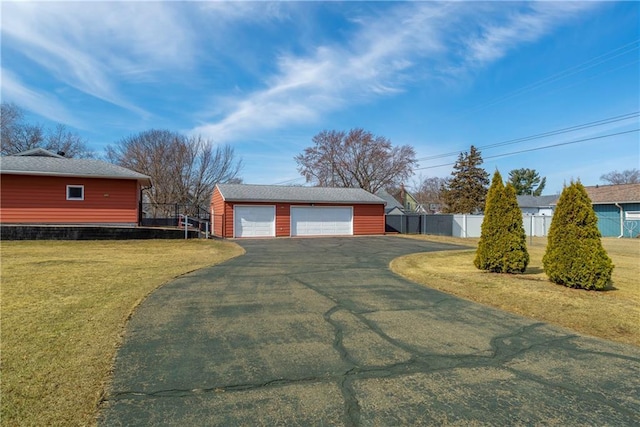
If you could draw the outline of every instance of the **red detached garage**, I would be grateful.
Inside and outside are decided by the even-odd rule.
[[[211,207],[214,236],[230,238],[237,237],[336,236],[384,234],[385,229],[384,208],[385,204],[384,200],[362,189],[344,188],[302,187],[232,184],[218,184],[213,193]]]

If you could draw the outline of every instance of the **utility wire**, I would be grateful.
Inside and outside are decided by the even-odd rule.
[[[535,151],[578,143],[583,142],[615,136],[636,132],[640,131],[640,127],[636,129],[610,134],[576,140],[565,142],[553,144],[545,146],[505,153],[491,156],[483,157],[483,159],[490,159],[504,157],[512,155]],[[446,166],[455,165],[456,161],[451,163],[449,163],[431,166],[417,168],[414,170],[421,170],[437,168]]]
[[[640,47],[640,38],[605,53],[594,57],[578,65],[568,68],[557,73],[522,87],[479,106],[473,107],[467,110],[466,113],[476,112],[514,97],[518,96],[554,82],[584,71],[628,53],[632,52]],[[611,56],[610,55],[621,50],[623,51]]]
[[[558,135],[575,131],[617,122],[627,120],[638,117],[640,117],[640,111],[634,112],[577,125],[572,126],[529,136],[517,138],[483,146],[477,147],[479,150],[483,150],[537,139]],[[421,158],[417,159],[419,161],[432,160],[460,154],[461,150]]]
[[[306,179],[303,177],[299,177],[297,178],[289,179],[287,180],[271,184],[272,185],[285,185],[292,184],[303,179]]]

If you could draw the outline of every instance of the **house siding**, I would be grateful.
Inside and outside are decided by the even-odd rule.
[[[1,195],[0,214],[0,222],[8,224],[137,224],[140,188],[136,180],[40,176],[3,174],[0,186]],[[66,200],[66,185],[84,185],[84,200]]]
[[[211,207],[210,211],[211,213],[213,235],[221,237],[225,236],[225,230],[224,226],[225,222],[225,204],[221,194],[216,187],[212,196]]]
[[[593,206],[598,219],[598,227],[603,237],[617,237],[621,235],[620,218],[620,209],[613,204],[597,204]],[[623,213],[629,211],[640,211],[640,203],[620,203],[620,205],[623,209]],[[632,231],[636,236],[640,232],[638,224]],[[629,230],[625,229],[624,232],[625,237],[628,237]]]

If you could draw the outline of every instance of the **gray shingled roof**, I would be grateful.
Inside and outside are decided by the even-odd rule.
[[[593,204],[603,204],[624,203],[640,203],[640,183],[636,184],[629,184],[607,185],[589,186],[585,188]]]
[[[360,203],[373,204],[385,204],[384,200],[360,188],[337,188],[258,185],[234,184],[218,184],[217,187],[225,200],[235,202],[292,202],[315,203],[356,204]]]
[[[4,156],[0,157],[0,174],[27,175],[60,176],[119,179],[134,179],[140,181],[145,185],[150,185],[151,179],[149,176],[103,161],[91,159],[84,159],[66,158],[54,155],[55,157],[40,155],[24,155]]]
[[[549,207],[556,204],[559,195],[541,196],[519,195],[517,199],[519,207]]]
[[[376,195],[381,198],[386,202],[386,209],[390,211],[391,210],[395,208],[397,208],[403,210],[404,208],[402,204],[390,194],[385,190],[382,189],[377,192]]]

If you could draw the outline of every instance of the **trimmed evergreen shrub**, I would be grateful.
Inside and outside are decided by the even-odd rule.
[[[504,254],[502,264],[502,272],[509,273],[521,273],[525,272],[530,260],[526,244],[526,234],[524,229],[522,212],[518,204],[515,189],[509,182],[505,187],[504,196],[504,211],[502,221],[506,230],[506,236],[502,242]]]
[[[478,269],[501,273],[521,273],[525,271],[529,261],[529,257],[526,246],[526,235],[523,227],[522,214],[517,202],[515,190],[511,184],[504,187],[500,173],[496,171],[493,177],[491,186],[488,191],[485,208],[485,216],[481,228],[481,235],[474,263]]]
[[[610,285],[612,272],[614,267],[612,262],[602,245],[600,232],[597,226],[597,217],[585,189],[580,182],[573,183],[564,189],[557,204],[549,231],[547,248],[543,258],[543,266],[546,274],[552,282],[572,288],[579,288],[591,290],[604,290]]]

